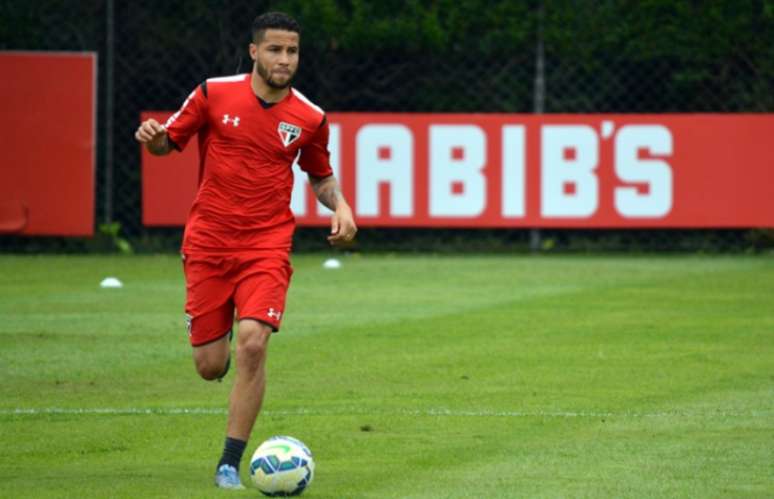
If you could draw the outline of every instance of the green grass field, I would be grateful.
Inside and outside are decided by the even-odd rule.
[[[578,497],[774,497],[774,257],[708,257],[350,256],[336,272],[320,268],[325,255],[305,255],[294,258],[295,273],[282,330],[270,345],[267,397],[247,452],[271,434],[289,434],[304,440],[316,454],[316,478],[304,497],[323,499]],[[210,482],[223,440],[226,401],[234,372],[221,384],[199,380],[193,368],[182,313],[184,290],[179,259],[173,256],[123,257],[0,257],[0,497],[157,498],[261,497],[257,490],[218,492]],[[101,290],[97,283],[110,274],[123,279],[124,289]]]

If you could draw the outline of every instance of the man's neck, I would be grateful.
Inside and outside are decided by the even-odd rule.
[[[256,96],[268,103],[275,103],[280,101],[289,93],[289,87],[277,89],[268,85],[255,70],[251,74],[251,87]]]

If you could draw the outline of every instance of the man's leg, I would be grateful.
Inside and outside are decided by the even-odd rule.
[[[206,380],[212,380],[222,378],[227,370],[230,357],[229,333],[221,338],[205,345],[193,347],[193,358],[196,369],[200,376]]]
[[[198,255],[185,255],[183,261],[186,284],[186,300],[185,309],[190,343],[193,348],[192,353],[195,366],[199,375],[206,380],[218,379],[224,375],[230,359],[230,348],[229,341],[233,326],[235,307],[233,300],[234,285],[224,276],[225,264],[223,259]]]
[[[239,313],[238,330],[236,344],[236,376],[230,399],[227,435],[222,458],[218,465],[218,470],[224,469],[238,476],[239,464],[262,404],[266,382],[265,377],[268,342],[273,331],[279,330],[287,289],[292,272],[287,255],[283,253],[275,257],[245,254],[240,257],[239,275],[234,278],[236,284],[233,300]]]
[[[239,321],[236,350],[236,378],[230,397],[227,433],[223,453],[217,467],[216,484],[224,488],[242,488],[238,475],[239,465],[252,429],[262,404],[265,388],[265,370],[268,342],[273,329],[269,326],[253,319],[244,319]]]
[[[190,332],[193,349],[192,353],[195,366],[198,373],[204,380],[212,380],[222,378],[228,367],[230,356],[230,345],[229,341],[233,325],[234,315],[234,304],[229,301],[216,309],[191,319]]]
[[[268,325],[252,319],[244,319],[239,322],[236,350],[236,378],[230,399],[227,433],[228,437],[247,441],[261,407],[265,389],[265,369],[268,343],[273,329]]]

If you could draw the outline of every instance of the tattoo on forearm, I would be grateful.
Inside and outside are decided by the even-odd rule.
[[[319,181],[313,182],[313,186],[316,196],[321,203],[331,210],[335,210],[343,196],[338,183],[331,177]]]

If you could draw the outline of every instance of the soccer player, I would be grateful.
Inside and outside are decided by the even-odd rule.
[[[291,166],[295,159],[306,174],[319,201],[333,211],[329,240],[334,246],[352,240],[357,230],[352,213],[331,171],[328,148],[329,127],[324,112],[290,85],[299,64],[300,26],[287,14],[271,12],[254,19],[249,54],[253,61],[252,73],[209,79],[197,86],[176,113],[163,126],[151,118],[140,125],[134,137],[153,154],[160,155],[183,149],[194,134],[198,134],[200,157],[198,191],[188,217],[181,249],[186,283],[186,317],[195,366],[200,376],[207,380],[222,379],[230,365],[230,338],[236,310],[236,377],[231,393],[224,451],[216,468],[215,483],[220,488],[243,488],[239,478],[239,463],[262,403],[265,387],[265,370],[268,342],[272,333],[279,330],[292,269],[288,258],[295,224],[290,205],[293,177]]]

